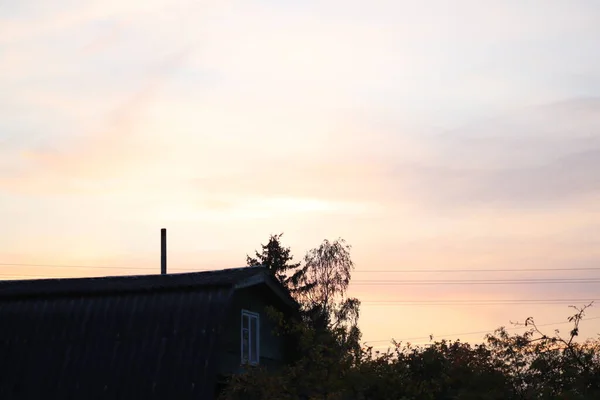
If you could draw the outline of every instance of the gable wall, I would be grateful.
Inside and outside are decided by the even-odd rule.
[[[231,373],[238,373],[244,371],[241,365],[241,315],[242,309],[258,313],[260,317],[260,365],[268,367],[278,367],[284,364],[286,360],[286,337],[272,334],[276,327],[275,323],[267,315],[266,306],[274,306],[280,310],[287,310],[279,298],[273,294],[271,290],[263,284],[236,291],[227,314],[221,345],[222,350],[220,358],[220,373],[226,374]]]
[[[209,356],[216,353],[218,326],[230,294],[230,289],[192,291],[152,292],[132,294],[108,294],[97,296],[60,297],[16,300],[4,298],[0,300],[0,399],[83,398],[87,399],[104,398],[171,398],[184,399],[211,398],[216,370],[216,359]]]

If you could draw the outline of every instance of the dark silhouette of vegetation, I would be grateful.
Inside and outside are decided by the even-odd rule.
[[[297,336],[299,358],[289,366],[277,371],[255,368],[233,378],[222,396],[223,400],[252,399],[269,399],[308,400],[316,399],[357,400],[377,399],[404,400],[420,399],[437,400],[522,400],[526,399],[547,400],[585,400],[600,399],[600,338],[577,341],[580,325],[590,304],[580,308],[574,307],[576,313],[567,320],[573,325],[565,337],[557,330],[550,334],[543,332],[531,317],[520,325],[528,329],[524,333],[510,335],[504,327],[486,336],[482,344],[472,344],[449,340],[434,341],[424,346],[393,342],[389,350],[383,353],[375,352],[372,347],[359,345],[360,333],[357,326],[359,300],[344,298],[353,266],[349,252],[350,248],[341,239],[332,243],[326,241],[318,248],[308,252],[304,266],[298,266],[294,273],[298,275],[289,289],[302,305],[306,317],[300,321],[290,321],[274,310],[270,310],[270,316],[277,322],[279,333]]]
[[[360,302],[355,298],[346,298],[346,292],[351,279],[351,273],[354,267],[350,254],[351,247],[341,238],[332,242],[326,240],[318,247],[307,252],[304,261],[305,265],[299,272],[295,281],[297,298],[305,309],[317,314],[322,321],[324,326],[337,327],[346,325],[355,326],[358,320]]]
[[[293,258],[289,247],[282,247],[281,241],[282,233],[275,235],[271,235],[266,245],[261,244],[261,252],[255,251],[255,257],[246,256],[246,260],[247,266],[256,266],[261,265],[266,268],[285,286],[291,289],[291,277],[296,270],[300,267],[301,263],[293,263]]]

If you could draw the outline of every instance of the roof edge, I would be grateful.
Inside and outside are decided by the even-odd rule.
[[[266,285],[287,305],[293,308],[299,308],[298,302],[290,295],[285,287],[274,277],[265,270],[260,274],[247,278],[239,282],[234,286],[234,290],[238,290],[262,284]]]
[[[255,271],[250,271],[246,268],[237,268],[209,271],[171,274],[138,275],[120,276],[46,279],[7,281],[0,282],[0,299],[18,297],[70,296],[75,295],[97,295],[107,293],[128,293],[162,291],[167,291],[171,290],[216,287],[227,287],[232,288],[239,282],[256,275],[262,276],[264,272],[257,267]],[[228,274],[241,274],[239,278],[228,276]],[[242,271],[247,271],[250,276],[246,277]]]

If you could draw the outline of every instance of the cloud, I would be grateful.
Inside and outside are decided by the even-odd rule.
[[[235,266],[270,233],[284,231],[297,257],[324,238],[342,236],[354,244],[353,257],[359,269],[549,267],[594,266],[598,259],[598,208],[599,106],[593,98],[548,105],[557,99],[599,95],[598,6],[592,2],[504,1],[491,5],[477,0],[416,2],[395,0],[357,1],[328,0],[295,2],[219,0],[106,0],[35,2],[25,0],[11,3],[0,19],[0,190],[4,248],[12,248],[9,258],[26,262],[149,265],[158,259],[156,240],[159,227],[168,226],[174,267]],[[585,287],[481,288],[362,288],[365,301],[380,295],[416,297],[543,297],[589,290]],[[409,318],[431,318],[420,325],[427,333],[448,332],[439,323],[471,325],[474,315],[482,325],[457,331],[492,327],[509,314],[446,309],[409,314]],[[365,311],[365,335],[376,335],[385,312]],[[390,325],[390,336],[420,328]]]
[[[50,146],[21,150],[21,162],[26,165],[16,172],[0,174],[0,186],[7,190],[21,190],[39,192],[104,190],[103,183],[122,179],[134,165],[139,168],[145,163],[151,162],[151,157],[159,151],[152,144],[143,142],[144,137],[137,128],[144,108],[153,101],[157,92],[174,70],[184,63],[190,50],[186,50],[170,55],[146,79],[145,85],[136,91],[122,104],[109,115],[108,120],[99,126],[87,127],[85,132],[68,135]]]
[[[577,100],[544,106],[489,120],[462,130],[449,131],[441,135],[429,136],[426,140],[430,147],[429,157],[418,163],[398,163],[392,171],[404,193],[414,194],[415,198],[428,204],[443,208],[469,208],[474,206],[503,207],[520,207],[553,206],[598,195],[600,186],[600,114],[600,100]]]
[[[127,18],[133,15],[137,15],[163,11],[168,8],[181,3],[181,1],[173,3],[162,0],[132,0],[125,2],[110,0],[89,0],[75,4],[71,1],[57,0],[51,6],[45,7],[35,0],[25,0],[16,5],[12,13],[3,14],[0,18],[0,44],[23,42],[49,36],[75,28],[81,28],[83,25],[116,17],[123,17]]]
[[[411,166],[406,168],[412,176],[404,187],[409,192],[427,194],[423,198],[440,206],[463,207],[470,207],[477,204],[491,206],[518,206],[525,207],[550,205],[583,197],[598,194],[600,190],[600,148],[583,153],[577,153],[537,167],[521,168],[488,171],[480,170],[462,170],[446,168],[420,167]],[[401,167],[399,173],[404,173]],[[409,173],[404,171],[405,176]]]
[[[366,214],[376,211],[373,206],[348,200],[344,201],[334,201],[308,197],[260,197],[242,196],[238,200],[222,201],[217,203],[213,201],[186,205],[182,204],[175,208],[169,205],[159,208],[153,208],[151,212],[155,218],[169,223],[181,221],[202,221],[239,222],[251,220],[267,220],[275,218],[289,220],[296,218],[306,218],[313,215],[320,215],[324,216],[337,214],[346,216]]]
[[[356,163],[334,163],[328,164],[322,161],[317,161],[305,166],[290,162],[284,165],[267,167],[263,165],[256,167],[249,167],[248,173],[240,170],[237,174],[227,173],[223,174],[215,173],[203,178],[196,179],[194,183],[198,191],[228,196],[271,196],[275,197],[300,196],[316,196],[340,200],[345,199],[372,200],[376,197],[373,192],[378,190],[379,182],[371,180],[377,176],[377,167],[373,165]]]
[[[86,55],[92,55],[107,49],[118,42],[123,36],[123,32],[124,28],[122,23],[115,22],[109,27],[107,32],[89,42],[81,48],[82,53]]]

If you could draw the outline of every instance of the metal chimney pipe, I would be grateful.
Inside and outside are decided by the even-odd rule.
[[[165,228],[162,228],[161,231],[161,275],[166,275],[167,273],[167,233]]]

